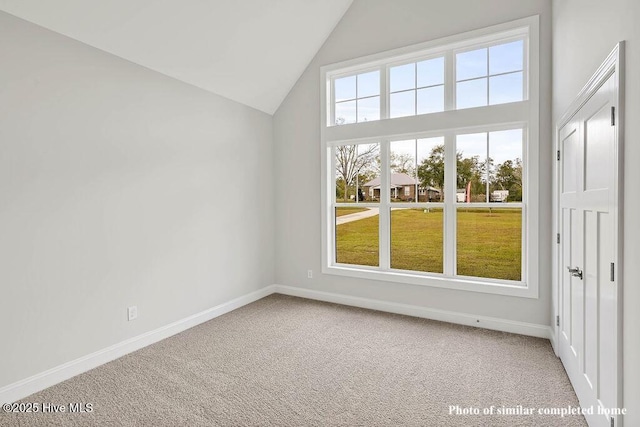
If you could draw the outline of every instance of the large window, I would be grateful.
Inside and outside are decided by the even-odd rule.
[[[323,177],[323,271],[327,273],[449,288],[532,297],[537,297],[537,210],[538,60],[537,16],[397,51],[324,67],[322,71],[322,88],[327,104],[322,113]]]

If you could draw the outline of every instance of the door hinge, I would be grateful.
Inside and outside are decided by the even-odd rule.
[[[610,281],[613,282],[615,281],[615,263],[611,263],[610,266]]]
[[[556,317],[556,326],[560,326],[560,317],[558,314]]]
[[[615,126],[615,106],[612,106],[611,109],[611,126]]]
[[[558,232],[556,237],[558,238],[556,238],[557,244],[560,244],[560,232],[559,234]]]
[[[560,161],[560,150],[557,150],[557,161]]]

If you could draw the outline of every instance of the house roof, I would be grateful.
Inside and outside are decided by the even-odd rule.
[[[13,15],[161,73],[273,115],[351,4],[353,0],[257,0],[217,1],[183,0],[179,2],[162,0],[120,0],[98,1],[73,0],[40,1],[2,0],[0,9]]]

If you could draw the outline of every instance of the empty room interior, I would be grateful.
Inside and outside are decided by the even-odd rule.
[[[101,425],[144,426],[640,426],[640,229],[638,225],[640,170],[640,2],[633,0],[186,0],[84,1],[0,0],[0,375],[0,426]]]

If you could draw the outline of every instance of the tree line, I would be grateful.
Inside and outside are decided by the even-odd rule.
[[[497,190],[509,190],[507,201],[522,201],[522,160],[518,158],[497,164],[490,157],[487,162],[480,160],[479,156],[464,157],[462,152],[457,152],[457,189],[466,189],[467,185],[471,182],[471,201],[476,202],[485,202],[487,186],[490,193]],[[347,201],[356,197],[358,188],[379,175],[381,168],[378,144],[369,145],[346,145],[336,147],[336,199]],[[421,188],[433,187],[441,190],[440,195],[444,194],[444,178],[445,174],[444,145],[437,145],[431,151],[416,167],[413,156],[405,154],[390,153],[391,172],[396,173],[403,173],[413,177],[417,176],[418,182]]]

